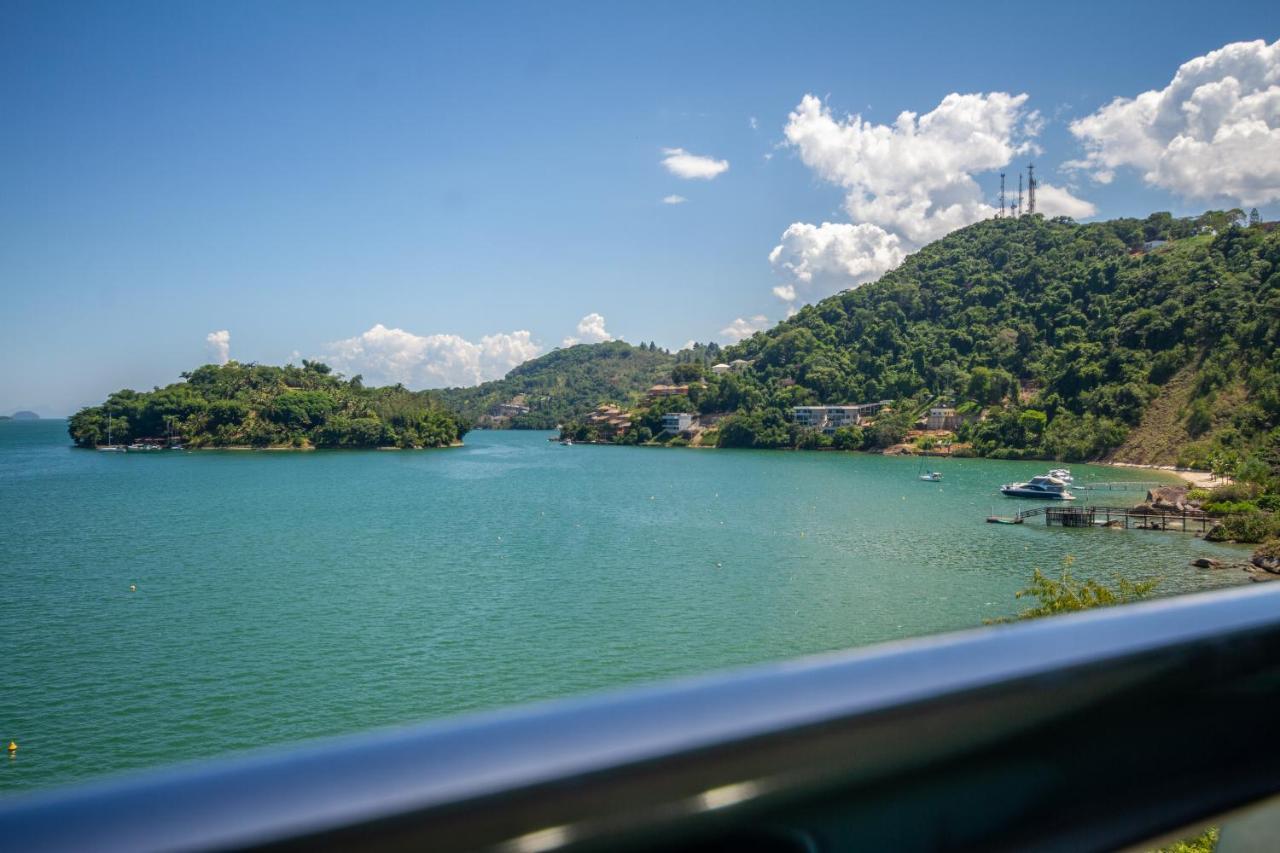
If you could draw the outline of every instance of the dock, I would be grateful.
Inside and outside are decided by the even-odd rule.
[[[1102,482],[1074,483],[1069,486],[1070,490],[1087,491],[1143,491],[1171,485],[1168,481],[1116,481],[1114,482]]]
[[[988,523],[1020,524],[1034,517],[1043,516],[1047,526],[1076,527],[1080,528],[1101,527],[1153,530],[1204,534],[1217,525],[1217,519],[1203,514],[1161,510],[1144,507],[1120,507],[1091,505],[1087,506],[1040,506],[1021,511],[1012,517],[989,516]]]

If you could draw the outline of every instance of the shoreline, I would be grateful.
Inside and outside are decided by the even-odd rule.
[[[1217,480],[1211,472],[1180,468],[1173,465],[1163,465],[1117,462],[1099,461],[1084,464],[1094,464],[1120,468],[1141,469],[1161,471],[1177,475],[1189,483],[1192,488],[1211,488],[1229,482],[1225,480]]]

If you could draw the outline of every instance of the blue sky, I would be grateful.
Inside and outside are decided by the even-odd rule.
[[[65,414],[119,387],[149,388],[220,355],[205,336],[226,329],[232,359],[273,363],[320,356],[374,379],[403,377],[416,387],[500,373],[506,361],[600,333],[667,346],[717,338],[739,317],[750,327],[778,321],[793,306],[841,285],[826,269],[790,303],[772,292],[805,272],[805,260],[769,257],[793,223],[857,223],[848,197],[859,185],[844,160],[823,166],[803,143],[786,142],[790,115],[808,94],[821,99],[833,133],[851,112],[874,124],[891,124],[903,109],[928,114],[950,93],[1026,93],[1009,145],[1037,145],[1011,158],[1010,174],[1033,158],[1043,179],[1096,207],[1096,217],[1194,212],[1233,201],[1185,197],[1186,176],[1152,187],[1135,166],[1060,168],[1086,155],[1069,124],[1121,98],[1167,87],[1181,64],[1234,42],[1277,39],[1280,22],[1271,3],[1242,3],[1221,14],[1197,4],[1063,4],[1051,11],[1028,4],[648,4],[144,3],[5,3],[0,13],[0,412],[30,407],[46,415]],[[730,164],[712,179],[681,178],[662,163],[671,148]],[[896,224],[871,218],[867,227],[905,252],[917,245]],[[993,204],[998,169],[970,174]],[[1280,210],[1265,186],[1258,206],[1269,219]]]

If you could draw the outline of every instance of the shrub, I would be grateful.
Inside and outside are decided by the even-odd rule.
[[[1257,511],[1228,515],[1205,536],[1205,540],[1216,542],[1260,543],[1270,538],[1280,535],[1280,525],[1275,516]]]
[[[1211,500],[1217,502],[1251,501],[1257,496],[1260,490],[1256,485],[1249,483],[1241,483],[1237,482],[1216,487],[1211,491]]]
[[[1280,512],[1280,494],[1271,493],[1260,496],[1254,501],[1260,509],[1275,512]]]
[[[1255,512],[1259,511],[1259,506],[1252,501],[1211,501],[1203,504],[1202,509],[1211,514],[1226,515]]]
[[[1186,497],[1188,501],[1193,501],[1198,503],[1202,503],[1211,499],[1211,491],[1203,488],[1193,488],[1188,491]]]

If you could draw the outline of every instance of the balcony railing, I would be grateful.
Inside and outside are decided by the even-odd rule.
[[[394,850],[502,849],[863,850],[1103,850],[1144,840],[1280,792],[1280,748],[1271,730],[1280,713],[1280,583],[1170,599],[842,652],[585,698],[566,700],[198,764],[0,802],[0,847],[9,850],[183,850],[276,847]]]

